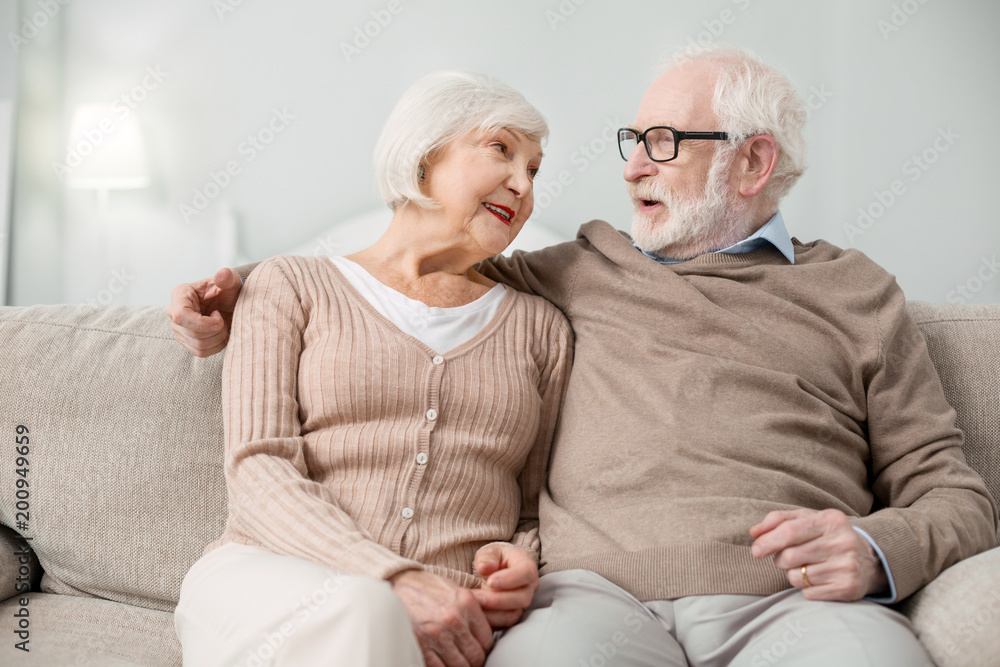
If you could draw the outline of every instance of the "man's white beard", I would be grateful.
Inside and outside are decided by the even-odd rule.
[[[752,233],[749,207],[735,197],[727,183],[731,157],[720,150],[713,158],[703,196],[699,198],[685,200],[678,197],[662,183],[651,177],[627,184],[628,193],[634,204],[631,230],[633,241],[644,251],[676,259],[688,259],[711,251],[725,248],[744,239]],[[639,210],[643,200],[660,201],[670,216],[664,223],[653,219],[664,215],[662,209],[652,216]]]

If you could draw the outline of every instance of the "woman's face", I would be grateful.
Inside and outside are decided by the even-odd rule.
[[[533,210],[533,179],[541,163],[542,152],[540,143],[515,130],[500,129],[491,131],[473,131],[446,144],[426,169],[425,192],[440,204],[444,222],[464,245],[476,245],[489,256],[502,252],[515,238]]]

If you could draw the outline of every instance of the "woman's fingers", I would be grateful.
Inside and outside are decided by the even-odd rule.
[[[517,609],[506,611],[484,611],[487,619],[493,629],[503,629],[511,627],[518,622],[523,614],[523,610]]]
[[[506,591],[500,591],[492,589],[477,589],[472,591],[482,609],[486,611],[501,611],[519,609],[524,609],[530,605],[535,591],[535,587],[521,587],[523,588]]]
[[[496,543],[486,545],[477,551],[474,561],[475,570],[482,578],[488,578],[502,567],[502,560],[503,556],[501,544]]]
[[[401,599],[411,619],[417,640],[425,654],[432,653],[447,667],[481,667],[493,642],[492,629],[475,596],[449,579],[424,571],[410,569],[391,578],[393,589]]]
[[[533,555],[522,549],[515,547],[511,547],[505,551],[501,569],[489,576],[488,581],[489,588],[504,590],[518,589],[525,587],[533,587],[537,589],[539,578],[537,564]]]

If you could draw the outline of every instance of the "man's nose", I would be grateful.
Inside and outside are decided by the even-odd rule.
[[[649,157],[644,146],[640,141],[633,149],[626,163],[623,176],[626,181],[630,182],[634,182],[644,177],[652,176],[656,175],[657,171],[656,165]]]

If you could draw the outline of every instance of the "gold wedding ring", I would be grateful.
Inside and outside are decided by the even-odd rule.
[[[803,565],[801,568],[801,574],[803,579],[804,587],[808,588],[812,586],[807,576],[807,565]]]

